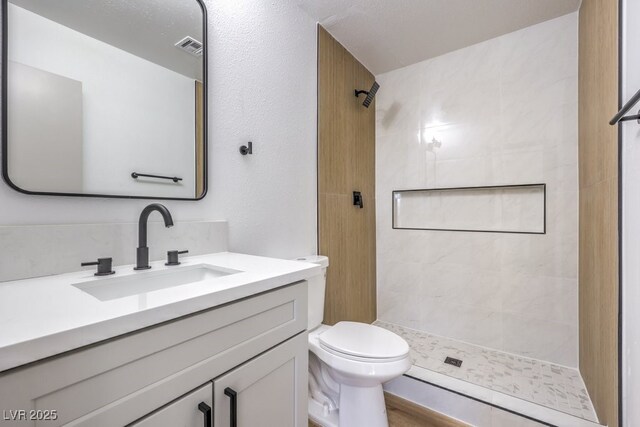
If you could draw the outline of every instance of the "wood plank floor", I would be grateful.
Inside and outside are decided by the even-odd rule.
[[[464,423],[418,405],[393,395],[385,393],[385,398],[389,423],[389,427],[469,427]],[[309,427],[319,427],[319,426],[309,420]]]

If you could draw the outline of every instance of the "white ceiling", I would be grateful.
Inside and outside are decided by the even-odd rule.
[[[578,10],[581,0],[298,0],[301,7],[325,28],[374,74],[379,74],[409,65],[557,17]]]
[[[197,0],[45,0],[9,0],[11,3],[87,35],[189,77],[201,80],[202,70],[202,60],[178,49],[173,45],[186,36],[191,36],[202,42],[202,10]]]

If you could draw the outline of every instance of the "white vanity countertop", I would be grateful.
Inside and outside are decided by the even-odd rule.
[[[152,270],[134,271],[131,265],[114,268],[117,274],[103,278],[95,277],[92,270],[45,277],[0,283],[0,372],[12,368],[166,321],[270,290],[314,276],[320,272],[320,266],[314,264],[224,252],[207,255],[181,258],[181,267],[166,267],[163,261],[151,262]],[[241,272],[209,280],[103,301],[73,286],[81,282],[106,280],[110,278],[142,275],[148,273],[203,264]]]

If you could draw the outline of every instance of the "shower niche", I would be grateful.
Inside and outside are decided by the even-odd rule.
[[[546,234],[546,184],[524,184],[522,185],[513,185],[401,190],[393,191],[392,220],[392,228],[397,229],[457,231],[478,232],[536,234]]]

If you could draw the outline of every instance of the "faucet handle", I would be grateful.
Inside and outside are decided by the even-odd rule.
[[[103,276],[115,274],[115,271],[112,270],[112,258],[108,258],[98,258],[98,260],[94,262],[85,262],[81,263],[81,267],[96,265],[97,267],[97,271],[94,276]]]
[[[178,265],[180,264],[179,259],[179,255],[188,253],[190,251],[186,250],[179,251],[177,250],[167,251],[167,262],[164,264],[167,266],[173,266]]]

